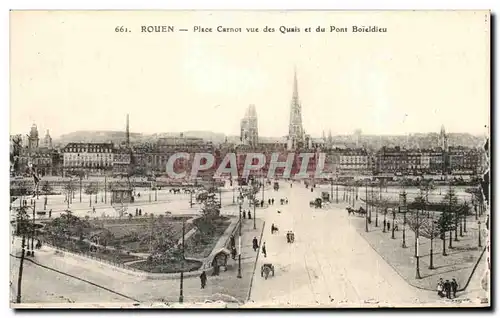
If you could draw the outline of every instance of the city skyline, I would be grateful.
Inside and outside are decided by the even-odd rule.
[[[369,135],[403,135],[420,132],[438,132],[442,124],[448,133],[460,132],[483,136],[489,129],[489,74],[484,66],[489,60],[488,31],[484,26],[484,38],[475,36],[482,25],[476,21],[483,16],[465,12],[448,14],[446,18],[468,23],[452,23],[437,30],[420,25],[418,15],[385,15],[381,22],[389,28],[406,28],[392,33],[350,36],[335,34],[227,34],[223,36],[192,34],[187,37],[178,33],[168,35],[132,33],[119,38],[113,33],[93,32],[92,38],[87,36],[89,25],[102,30],[103,24],[93,16],[80,12],[71,13],[71,20],[40,12],[27,21],[21,13],[12,19],[11,68],[11,104],[10,127],[12,133],[25,133],[34,122],[44,130],[49,129],[54,138],[69,132],[85,130],[124,130],[124,115],[130,113],[131,131],[149,134],[165,132],[212,131],[232,135],[239,135],[239,121],[249,104],[254,104],[257,110],[260,136],[285,137],[288,131],[289,107],[293,89],[293,71],[296,66],[304,132],[313,136],[320,136],[331,129],[333,135],[351,134],[357,128]],[[236,15],[240,25],[251,25],[251,19],[243,13],[218,14],[216,20],[205,12],[192,12],[192,18],[205,25],[234,23]],[[331,12],[331,19],[340,25],[361,21],[378,24],[377,14],[337,15]],[[308,12],[280,14],[280,24],[294,23],[304,27],[309,19]],[[110,24],[125,17],[140,24],[144,22],[139,12],[111,14]],[[262,24],[275,24],[276,12],[260,12],[258,17]],[[148,24],[162,24],[165,19],[148,15]],[[414,40],[401,46],[402,36],[408,33],[414,34]],[[184,20],[172,14],[169,24],[181,25]],[[440,15],[439,11],[425,14]]]

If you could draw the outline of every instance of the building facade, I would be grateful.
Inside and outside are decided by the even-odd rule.
[[[113,143],[68,143],[63,150],[63,166],[65,175],[70,175],[83,172],[88,175],[93,175],[95,174],[100,175],[112,170],[114,160]]]

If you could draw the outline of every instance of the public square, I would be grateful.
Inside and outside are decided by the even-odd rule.
[[[259,200],[264,195],[265,207],[256,209],[256,227],[254,231],[252,220],[244,219],[242,223],[242,278],[237,277],[237,261],[229,260],[228,268],[218,276],[209,276],[206,288],[201,290],[199,277],[186,275],[183,281],[183,297],[185,303],[221,300],[228,303],[234,302],[246,306],[321,306],[334,307],[379,306],[452,305],[458,302],[440,299],[434,291],[415,288],[388,263],[359,231],[363,219],[348,215],[345,208],[349,204],[341,201],[335,205],[336,189],[329,186],[319,186],[312,191],[302,183],[281,181],[278,192],[268,187],[256,194]],[[24,262],[23,285],[23,303],[37,302],[56,303],[66,302],[81,303],[149,303],[160,302],[173,303],[179,301],[180,285],[180,275],[146,276],[78,255],[57,252],[53,247],[45,246],[32,259]],[[136,209],[142,209],[143,213],[163,214],[168,211],[173,214],[199,215],[200,205],[190,206],[190,194],[171,194],[168,187],[156,192],[145,189],[135,189],[142,194],[140,199],[127,206],[128,212],[134,214]],[[83,194],[81,204],[77,193],[70,208],[72,213],[81,217],[106,215],[110,218],[117,217],[116,212],[109,204],[103,203],[98,193],[95,214],[89,204],[90,196]],[[237,200],[233,201],[233,190],[227,186],[219,192],[222,199],[221,214],[237,220],[239,213]],[[49,196],[46,210],[52,209],[55,217],[66,209],[63,196]],[[333,203],[318,209],[310,206],[309,202],[320,196],[323,191],[333,192]],[[475,284],[471,295],[464,291],[457,299],[475,303],[485,296]],[[11,257],[11,288],[14,296],[19,264],[17,258]],[[276,274],[265,280],[261,275],[261,266],[268,263],[274,264]],[[252,240],[256,236],[261,247],[265,241],[268,255],[252,250]],[[286,231],[294,231],[295,243],[286,243]],[[40,196],[35,205],[43,207],[44,197]],[[13,254],[19,251],[19,240],[15,240]],[[279,228],[279,232],[271,234],[271,224]],[[245,202],[242,209],[254,211]],[[288,204],[280,205],[280,199],[288,199]],[[267,204],[269,198],[274,198],[274,205]],[[153,195],[149,203],[149,193]]]

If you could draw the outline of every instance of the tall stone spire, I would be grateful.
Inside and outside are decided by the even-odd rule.
[[[126,145],[128,149],[130,146],[130,140],[129,123],[129,114],[127,114],[126,117]]]
[[[303,130],[302,121],[301,104],[299,99],[298,88],[297,72],[294,66],[294,78],[292,98],[291,103],[290,110],[289,133],[289,139],[291,142],[291,147],[296,148],[297,144],[303,142],[304,134]]]

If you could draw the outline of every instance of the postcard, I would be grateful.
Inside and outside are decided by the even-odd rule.
[[[491,13],[485,11],[15,11],[10,12],[10,305],[15,308],[315,308],[490,307],[490,178],[489,174]]]

